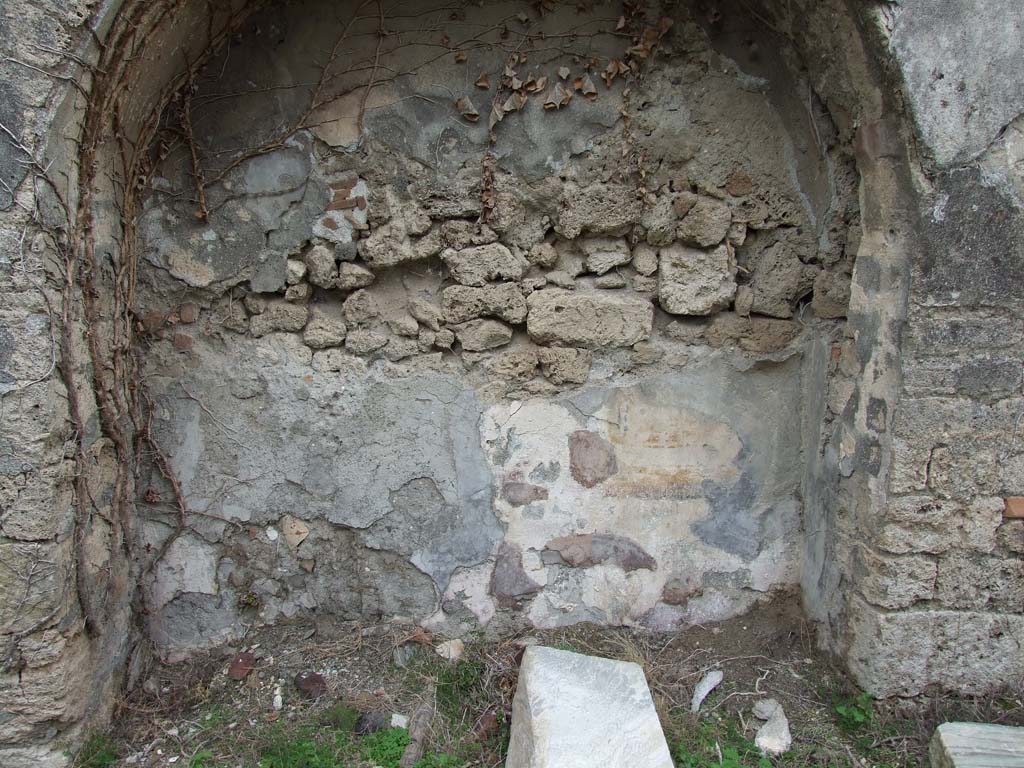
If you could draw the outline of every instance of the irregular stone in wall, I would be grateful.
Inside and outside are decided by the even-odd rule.
[[[345,348],[354,354],[360,355],[364,354],[368,354],[384,347],[388,344],[389,340],[386,335],[365,329],[356,329],[347,333],[345,340]]]
[[[522,383],[533,376],[538,364],[537,352],[533,349],[514,349],[494,355],[487,356],[482,365],[491,377]]]
[[[576,285],[575,280],[571,275],[564,271],[560,270],[555,270],[547,274],[546,281],[552,285],[562,289],[571,290],[575,289]]]
[[[479,224],[474,221],[462,219],[453,219],[444,222],[441,226],[440,231],[441,239],[444,246],[458,250],[497,242],[498,234],[486,224]]]
[[[661,601],[668,605],[680,606],[684,605],[693,597],[701,594],[702,588],[699,579],[675,576],[667,581],[662,590]]]
[[[639,544],[625,537],[608,534],[578,534],[553,539],[545,545],[545,554],[554,552],[563,563],[572,567],[585,568],[610,561],[627,572],[642,569],[653,571],[657,569],[657,562]]]
[[[497,317],[515,325],[525,321],[527,314],[527,303],[521,291],[514,283],[481,287],[450,286],[442,292],[442,309],[446,323],[456,324],[483,317]]]
[[[561,344],[591,348],[629,346],[650,336],[653,324],[653,306],[648,300],[595,293],[578,293],[555,289],[538,291],[528,297],[527,331],[533,340],[542,344]]]
[[[415,339],[394,337],[389,339],[384,349],[384,357],[392,362],[396,362],[418,354],[420,350],[418,341]]]
[[[490,594],[496,599],[501,607],[510,608],[520,600],[538,592],[543,588],[529,576],[523,567],[521,550],[518,545],[503,541],[499,547],[496,560],[489,587]]]
[[[922,610],[895,612],[871,606],[854,597],[848,607],[851,644],[848,654],[848,663],[857,680],[877,696],[913,696],[921,693],[931,684],[968,693],[984,693],[1004,685],[1016,685],[1024,674],[1024,656],[1020,652],[1020,638],[1024,636],[1024,616],[1019,614],[976,611]]]
[[[543,374],[555,384],[560,385],[569,383],[580,384],[587,382],[592,362],[592,354],[589,350],[567,347],[554,347],[552,348],[541,348],[538,352],[538,356],[542,369]]]
[[[347,327],[339,314],[320,307],[314,307],[310,312],[308,322],[303,332],[303,340],[306,345],[315,349],[321,349],[334,346],[339,346],[344,342],[347,332]]]
[[[411,241],[403,228],[395,224],[385,224],[374,228],[368,236],[359,240],[357,246],[358,254],[373,268],[388,268],[404,263],[418,260],[420,256],[415,250]]]
[[[617,233],[640,221],[642,207],[634,188],[624,185],[596,184],[581,190],[573,185],[566,185],[564,192],[557,230],[566,238],[573,239],[585,231],[595,234]]]
[[[956,547],[982,552],[991,552],[995,546],[995,533],[1002,520],[1002,504],[999,498],[981,498],[965,503],[923,495],[889,497],[882,523],[873,531],[877,545],[887,551],[897,554],[926,553],[939,554]]]
[[[708,251],[679,245],[673,245],[660,250],[659,277],[659,302],[662,309],[672,314],[693,315],[706,315],[727,308],[736,293],[735,273],[736,265],[731,249],[723,245]]]
[[[552,244],[545,242],[534,245],[528,252],[527,258],[530,263],[540,267],[549,269],[555,266],[558,260],[558,252]]]
[[[702,196],[698,198],[677,227],[676,234],[677,238],[688,244],[705,248],[719,244],[726,238],[731,222],[731,211],[727,205],[714,199]]]
[[[639,244],[634,249],[632,263],[634,269],[640,276],[649,276],[654,274],[658,268],[658,254],[655,248],[646,244]],[[671,241],[665,244],[669,245]]]
[[[308,308],[304,305],[290,303],[282,299],[268,301],[263,312],[250,318],[250,331],[253,336],[259,337],[275,331],[296,332],[301,331],[306,324],[308,316]]]
[[[456,281],[466,286],[484,286],[490,280],[520,280],[529,268],[529,263],[521,256],[513,253],[506,247],[497,242],[486,245],[477,246],[460,250],[447,249],[440,255]]]
[[[415,297],[410,300],[408,309],[412,317],[430,329],[436,332],[440,330],[440,323],[443,318],[442,312],[433,304],[421,298]]]
[[[493,320],[473,320],[453,327],[453,331],[464,350],[472,352],[487,350],[502,346],[510,342],[513,334],[511,328],[500,322]]]
[[[906,608],[921,600],[931,600],[934,594],[937,570],[936,563],[927,557],[915,556],[891,556],[878,554],[865,547],[859,547],[856,556],[856,571],[860,577],[857,583],[861,593],[871,604],[890,609]]]
[[[650,246],[663,247],[671,244],[676,238],[676,231],[678,224],[678,217],[673,204],[673,199],[669,196],[663,196],[658,198],[657,202],[644,213],[640,223],[646,230],[646,241]]]
[[[313,354],[311,362],[312,369],[319,372],[332,371],[344,371],[351,374],[360,375],[365,375],[366,369],[366,362],[361,359],[338,348],[330,348]]]
[[[408,338],[417,338],[419,331],[419,326],[416,320],[410,315],[404,314],[397,317],[390,318],[387,322],[388,327],[394,334]]]
[[[815,279],[813,287],[812,309],[817,317],[826,319],[841,318],[846,316],[849,307],[851,284],[850,276],[844,273],[838,273],[827,271],[821,271]]]
[[[632,256],[625,238],[589,237],[581,240],[578,244],[585,255],[585,266],[587,270],[601,276],[616,266],[628,264]]]
[[[793,313],[793,304],[800,298],[810,292],[819,271],[817,267],[803,264],[797,256],[782,243],[777,243],[761,253],[754,265],[750,283],[752,291],[751,312],[778,318],[790,318]]]
[[[368,286],[374,282],[375,276],[373,272],[359,265],[351,263],[342,263],[339,268],[336,282],[336,286],[342,290],[350,290],[364,288]]]
[[[307,268],[307,280],[312,284],[324,288],[333,288],[338,274],[333,251],[322,245],[316,245],[304,257],[304,261]]]
[[[1008,558],[963,552],[953,552],[939,559],[935,595],[942,605],[949,608],[997,611],[1019,611],[1024,604],[1024,561],[1018,558]]]
[[[291,303],[304,304],[308,302],[312,295],[312,287],[307,283],[300,283],[300,284],[288,286],[285,293],[285,300]]]
[[[306,277],[306,263],[297,259],[289,259],[285,267],[285,283],[292,286],[302,282]]]
[[[612,290],[620,289],[626,287],[627,283],[626,278],[620,274],[616,273],[610,273],[597,277],[594,281],[594,287],[601,289]]]
[[[596,433],[585,430],[578,430],[569,435],[570,463],[570,470],[574,479],[585,487],[592,488],[616,474],[618,470],[614,447],[606,440]]]
[[[504,483],[502,487],[502,496],[507,502],[513,506],[522,506],[537,501],[548,499],[548,489],[544,487],[521,481],[509,480]]]
[[[346,321],[352,325],[364,324],[380,316],[380,309],[372,294],[360,288],[346,298],[342,305],[342,310]]]

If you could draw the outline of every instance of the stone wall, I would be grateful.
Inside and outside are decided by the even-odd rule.
[[[1022,416],[1022,277],[1024,273],[1024,213],[1021,196],[1020,115],[1024,106],[1024,84],[1013,64],[1024,52],[1024,13],[1013,3],[941,3],[903,2],[887,11],[879,31],[893,54],[892,75],[899,82],[913,121],[908,227],[910,233],[906,320],[901,329],[898,365],[902,375],[897,396],[875,407],[878,432],[887,434],[893,458],[883,474],[888,496],[862,517],[861,526],[872,534],[855,550],[857,596],[851,600],[849,664],[866,686],[884,694],[914,694],[931,684],[978,693],[997,685],[1019,686],[1024,677],[1024,522],[1014,508],[1022,488],[1020,429]]]
[[[138,495],[148,548],[164,553],[149,589],[150,635],[170,657],[238,636],[250,623],[325,612],[351,617],[402,617],[450,631],[590,621],[667,629],[729,617],[798,582],[800,573],[803,377],[828,375],[800,364],[805,348],[840,338],[853,264],[847,240],[859,226],[852,151],[823,114],[791,111],[794,82],[781,57],[765,57],[748,72],[714,49],[696,14],[622,19],[634,46],[615,39],[611,5],[584,16],[568,8],[528,23],[501,8],[395,12],[384,54],[376,50],[374,16],[336,18],[335,4],[308,3],[255,15],[227,58],[196,74],[188,112],[173,102],[166,114],[165,153],[141,215],[139,287],[134,313],[146,323],[144,375],[154,400],[154,424],[191,514],[187,530],[177,529],[173,491],[155,471]],[[321,79],[307,52],[327,49],[346,29],[352,42],[329,72],[332,91],[307,127],[310,101],[276,95],[278,87]],[[365,101],[348,94],[351,73],[374,63],[387,73]],[[259,147],[269,135],[275,147],[232,168],[216,159],[219,148]],[[198,200],[189,133],[202,148],[209,183]],[[440,57],[432,48],[442,36],[475,41]],[[501,51],[503,35],[520,39],[521,55]],[[584,52],[632,71],[595,67]],[[270,51],[262,31],[280,25]],[[549,52],[543,39],[572,40]],[[494,104],[502,120],[480,120]]]
[[[116,691],[137,681],[152,646],[171,656],[238,634],[239,623],[325,610],[341,615],[419,618],[444,628],[592,620],[665,628],[733,613],[778,589],[800,588],[822,639],[876,695],[909,695],[933,684],[975,692],[1021,681],[1023,522],[1012,517],[1019,502],[1021,191],[1021,11],[1007,0],[879,3],[696,3],[635,19],[610,6],[586,17],[571,45],[555,31],[582,23],[564,8],[539,20],[533,8],[467,9],[490,17],[494,41],[431,31],[438,24],[411,13],[401,39],[420,44],[376,50],[377,21],[343,44],[328,102],[303,115],[317,71],[295,34],[328,53],[340,20],[311,2],[295,9],[192,2],[8,2],[1,17],[0,287],[0,456],[0,763],[59,766],[86,726],[107,718]],[[501,78],[530,26],[547,29],[546,43]],[[229,159],[271,141],[304,116],[282,144],[225,171]],[[180,114],[187,101],[201,159],[193,166]]]

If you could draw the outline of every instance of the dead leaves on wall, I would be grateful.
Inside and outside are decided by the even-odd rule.
[[[639,74],[641,64],[652,55],[672,26],[672,19],[663,16],[655,26],[643,26],[640,32],[632,37],[632,44],[626,49],[622,58],[610,59],[601,69],[601,63],[594,57],[582,63],[577,56],[576,62],[582,65],[583,71],[574,75],[569,66],[558,67],[556,79],[545,74],[520,72],[528,58],[525,53],[514,54],[507,62],[501,75],[489,109],[488,127],[491,132],[507,115],[525,108],[532,97],[539,100],[544,110],[559,110],[569,105],[576,93],[589,100],[596,100],[600,94],[590,73],[598,72],[607,89],[611,89],[617,79],[625,79]],[[480,112],[469,95],[463,95],[455,101],[455,107],[466,122],[475,123],[480,120]],[[473,84],[477,89],[488,91],[492,88],[492,76],[482,71]],[[636,26],[635,19],[621,16],[615,28],[616,33],[620,33],[631,25]],[[456,52],[455,61],[462,63],[468,59],[463,52]]]

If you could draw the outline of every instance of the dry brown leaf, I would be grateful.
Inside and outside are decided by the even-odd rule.
[[[625,16],[620,16],[617,24],[614,31],[620,31],[625,28],[626,24]]]
[[[431,631],[420,626],[417,626],[412,633],[402,640],[399,644],[414,643],[425,645],[432,645],[434,637]]]
[[[559,109],[569,103],[572,98],[573,92],[565,87],[561,83],[557,83],[552,90],[550,96],[545,101],[543,105],[544,109]]]
[[[558,76],[564,81],[569,77],[570,73],[570,69],[565,66],[561,66],[558,71]]]
[[[485,72],[480,75],[475,82],[476,87],[486,90],[490,88],[491,83],[489,75]]]
[[[470,99],[466,96],[462,96],[456,102],[456,107],[460,112],[463,118],[471,122],[478,122],[480,115]]]
[[[504,117],[505,113],[500,106],[496,104],[492,104],[489,120],[489,130],[493,130],[497,123],[501,122]]]
[[[511,79],[510,86],[513,91],[518,91],[522,89],[524,85],[524,82],[514,75]]]
[[[543,91],[547,84],[548,79],[547,76],[542,76],[533,82],[528,88],[529,91],[534,92],[538,92]]]
[[[468,58],[468,54],[464,51],[460,51],[454,54],[454,59],[456,63],[462,63],[466,62]]]
[[[598,92],[589,74],[584,76],[581,87],[580,89],[583,95],[591,99],[596,98]]]
[[[503,112],[507,113],[520,110],[525,106],[528,100],[528,96],[526,94],[519,92],[513,92],[504,103],[502,107]]]

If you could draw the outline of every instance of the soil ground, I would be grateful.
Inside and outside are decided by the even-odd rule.
[[[410,626],[339,623],[295,624],[254,631],[243,645],[223,648],[183,664],[154,667],[144,683],[122,701],[111,732],[94,735],[76,761],[77,768],[170,768],[396,768],[409,734],[389,727],[393,712],[410,717],[425,701],[434,711],[421,768],[497,767],[503,764],[518,663],[525,643],[536,642],[569,650],[638,662],[646,672],[673,756],[679,768],[806,766],[901,768],[927,765],[927,745],[936,724],[951,719],[1024,725],[1024,692],[1018,690],[979,699],[935,694],[908,700],[873,701],[817,650],[814,634],[795,601],[782,601],[727,622],[668,635],[586,625],[550,631],[534,631],[507,638],[464,637],[465,649],[458,662],[445,661],[434,650],[444,639]],[[754,703],[765,696],[777,699],[786,711],[793,737],[793,748],[782,757],[763,758],[752,743],[759,723],[750,712]],[[689,714],[693,687],[708,670],[722,669],[724,682],[708,697],[698,715]],[[327,690],[310,700],[296,688],[295,676],[306,671],[322,674]],[[242,650],[255,654],[255,668],[240,682],[227,674],[230,661]],[[273,708],[278,691],[282,708]]]

